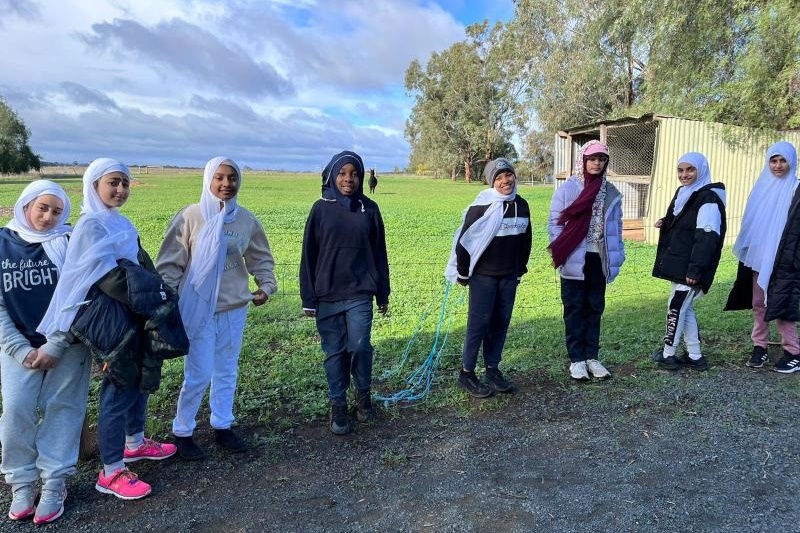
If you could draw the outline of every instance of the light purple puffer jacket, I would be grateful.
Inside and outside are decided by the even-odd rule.
[[[600,253],[603,271],[608,284],[616,278],[625,259],[624,247],[622,237],[622,195],[612,183],[607,181],[604,211],[605,224],[604,243]],[[555,192],[551,202],[548,229],[550,243],[561,233],[563,226],[557,225],[557,221],[562,211],[576,200],[585,185],[575,176],[570,176]],[[562,278],[583,280],[586,244],[584,239],[568,257],[563,265],[558,270]]]

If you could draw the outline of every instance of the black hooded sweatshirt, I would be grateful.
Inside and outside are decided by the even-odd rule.
[[[360,157],[352,152],[343,152],[334,156],[323,172],[322,197],[313,204],[305,226],[299,277],[302,304],[304,309],[317,309],[319,302],[332,302],[350,299],[375,297],[378,306],[387,304],[390,291],[388,259],[386,248],[384,224],[377,204],[363,195],[364,168]],[[344,198],[335,186],[336,177],[340,169],[347,163],[355,165],[360,178],[358,188],[354,194]]]

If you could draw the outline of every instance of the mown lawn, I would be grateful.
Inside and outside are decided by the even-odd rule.
[[[310,206],[320,194],[317,174],[245,174],[238,202],[256,214],[266,229],[276,261],[279,292],[262,308],[251,308],[241,359],[237,412],[241,423],[266,423],[275,428],[322,415],[327,408],[321,350],[313,321],[303,317],[299,300],[297,275],[304,222]],[[422,317],[426,315],[418,342],[401,376],[414,368],[429,352],[437,322],[443,287],[442,273],[461,214],[482,186],[426,178],[381,176],[376,195],[386,225],[392,285],[389,316],[376,315],[372,337],[376,350],[374,377],[379,378],[384,371],[395,366]],[[547,254],[546,218],[552,189],[548,186],[524,186],[519,192],[531,203],[534,233],[534,251],[519,292],[502,366],[513,375],[542,374],[559,383],[567,382],[558,280]],[[618,280],[609,286],[602,341],[602,360],[624,380],[634,376],[644,378],[656,371],[648,356],[662,336],[668,283],[650,277],[655,247],[628,241],[626,249],[628,259]],[[123,211],[139,229],[143,245],[155,257],[167,222],[182,206],[198,200],[202,179],[199,171],[195,174],[140,176]],[[737,267],[729,249],[725,251],[715,287],[697,305],[706,354],[714,364],[740,362],[749,347],[750,316],[747,312],[725,313],[721,311]],[[469,401],[453,387],[466,320],[465,289],[454,288],[455,318],[428,406],[444,404],[454,405]],[[161,390],[151,398],[151,431],[167,433],[182,375],[181,359],[166,363]],[[11,207],[28,180],[4,180],[0,189],[0,207]],[[78,217],[81,191],[80,179],[59,179],[74,201],[72,221]],[[398,377],[386,381],[376,379],[375,388],[386,394],[403,386]]]

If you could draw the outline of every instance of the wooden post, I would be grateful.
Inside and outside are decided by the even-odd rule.
[[[84,461],[86,461],[94,457],[96,453],[96,437],[91,430],[89,425],[88,412],[84,418],[80,439],[79,450],[79,458]]]

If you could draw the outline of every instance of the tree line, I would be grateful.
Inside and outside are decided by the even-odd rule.
[[[471,180],[473,174],[492,158],[507,157],[517,160],[519,175],[542,177],[552,169],[552,145],[555,132],[573,126],[650,112],[765,129],[800,129],[800,0],[701,0],[691,3],[675,0],[517,0],[512,20],[491,26],[486,22],[467,27],[466,39],[441,52],[433,53],[424,65],[415,59],[406,70],[405,87],[415,101],[404,132],[411,148],[410,169]],[[519,135],[521,155],[508,140]]]

